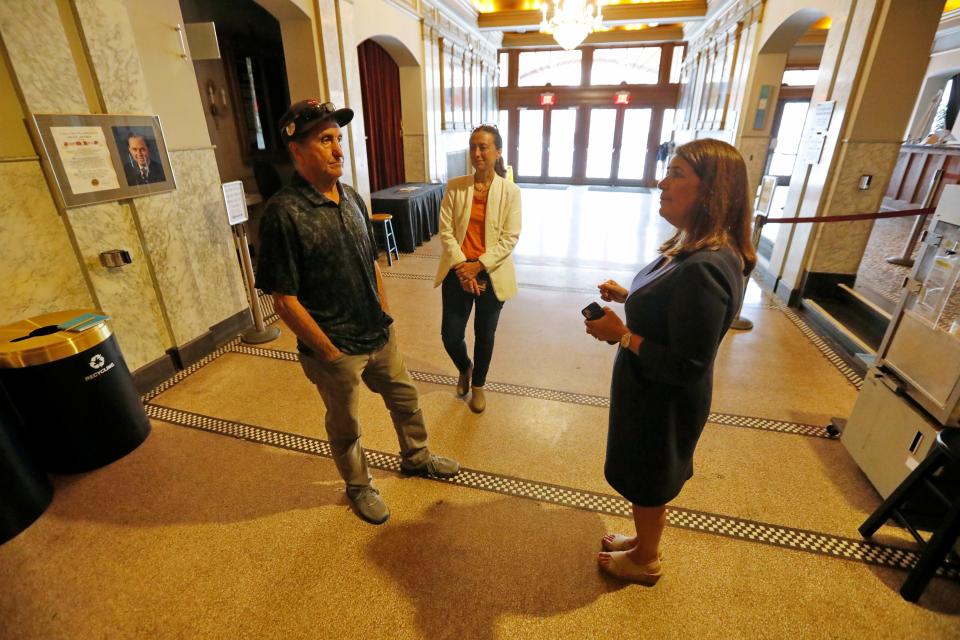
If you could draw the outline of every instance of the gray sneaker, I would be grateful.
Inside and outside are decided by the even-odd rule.
[[[348,496],[352,507],[356,514],[364,520],[372,524],[382,524],[390,517],[390,511],[380,495],[378,490],[371,486],[366,486],[355,492],[348,491]]]
[[[432,478],[448,478],[456,476],[460,472],[460,467],[458,462],[452,459],[441,456],[431,454],[426,461],[416,466],[408,465],[406,461],[402,461],[400,465],[400,469],[403,474],[413,476],[422,476]]]

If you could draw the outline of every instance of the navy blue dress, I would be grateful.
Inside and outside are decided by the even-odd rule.
[[[613,488],[632,503],[644,506],[661,506],[676,497],[693,472],[692,461],[694,450],[709,413],[712,394],[713,363],[721,341],[740,307],[745,283],[738,254],[728,246],[718,250],[705,249],[665,263],[663,256],[637,273],[624,306],[628,330],[644,338],[637,354],[618,348],[612,376],[610,416],[604,476]]]

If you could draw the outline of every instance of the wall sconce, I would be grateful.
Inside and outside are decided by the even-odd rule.
[[[221,108],[224,114],[228,107],[227,94],[225,88],[217,88],[213,78],[208,78],[206,85],[206,90],[209,103],[209,111],[214,118],[222,115]],[[218,105],[218,92],[220,104]]]
[[[209,111],[213,117],[217,117],[219,114],[219,110],[216,103],[216,88],[212,79],[208,79],[206,85],[207,96],[209,101]]]

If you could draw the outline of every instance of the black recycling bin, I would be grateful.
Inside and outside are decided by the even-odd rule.
[[[26,528],[44,512],[50,503],[53,495],[53,488],[48,478],[24,442],[21,420],[0,387],[0,544],[10,540]]]
[[[0,328],[0,381],[22,419],[27,443],[46,470],[57,473],[77,473],[101,467],[122,457],[141,444],[149,433],[150,425],[128,369],[105,317],[91,310],[73,310],[42,315]]]

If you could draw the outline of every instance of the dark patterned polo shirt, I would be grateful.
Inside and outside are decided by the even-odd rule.
[[[351,187],[338,183],[340,198],[339,205],[323,195],[296,173],[292,181],[269,200],[259,230],[260,244],[255,285],[264,292],[295,296],[339,350],[352,355],[375,352],[386,343],[392,318],[383,311],[378,294],[374,266],[377,256],[373,231],[364,202]],[[298,338],[298,347],[303,351],[310,351]]]

